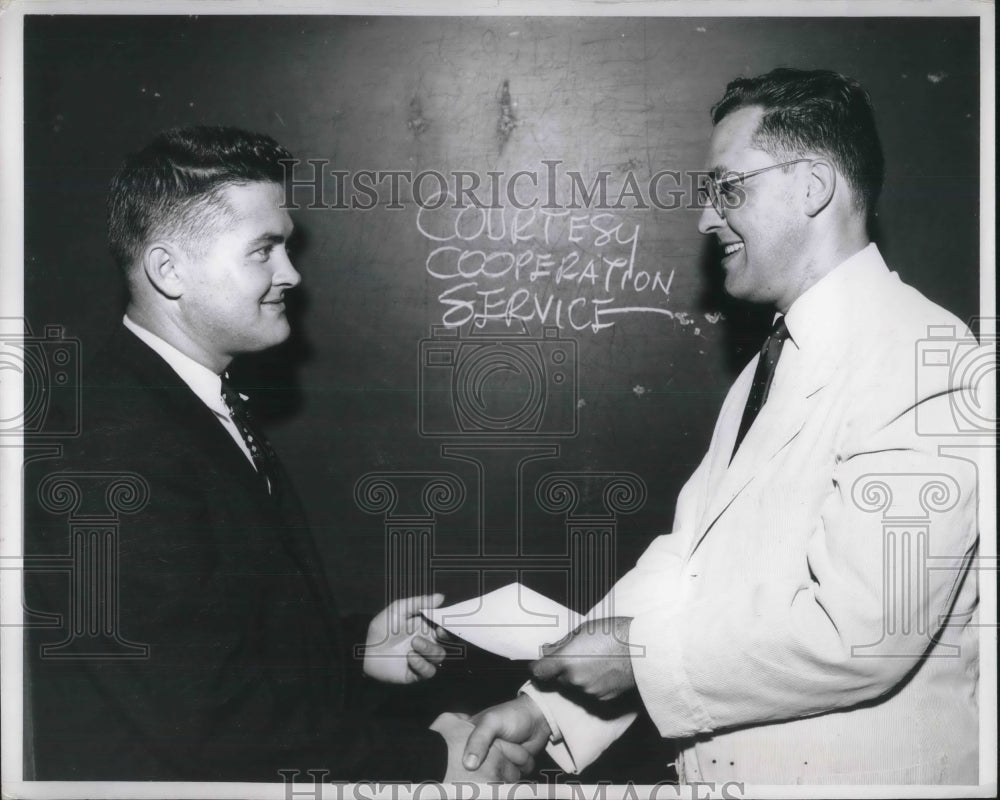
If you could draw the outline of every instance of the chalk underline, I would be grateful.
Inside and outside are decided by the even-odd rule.
[[[605,308],[601,307],[596,309],[596,313],[599,315],[644,312],[657,313],[665,315],[672,318],[676,315],[674,313],[666,309],[651,307],[625,307]]]

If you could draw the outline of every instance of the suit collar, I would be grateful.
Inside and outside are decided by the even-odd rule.
[[[180,430],[189,431],[202,445],[201,449],[224,461],[224,468],[254,492],[260,492],[260,481],[256,470],[217,418],[215,414],[169,364],[154,350],[123,325],[118,327],[108,343],[102,359],[113,371],[112,381],[127,391],[136,388],[155,393],[157,403],[165,417]]]
[[[799,350],[814,351],[826,348],[830,340],[843,330],[844,323],[851,315],[852,309],[856,307],[859,294],[866,291],[873,281],[888,274],[888,269],[876,245],[872,243],[841,263],[797,298],[784,317],[791,341]]]

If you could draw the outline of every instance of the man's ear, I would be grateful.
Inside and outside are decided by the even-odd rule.
[[[824,159],[818,159],[812,162],[807,180],[806,213],[811,217],[816,216],[831,202],[835,194],[837,179],[837,174],[831,163]]]
[[[148,282],[162,295],[169,299],[178,299],[183,293],[183,281],[179,268],[182,255],[173,244],[165,242],[153,242],[147,246],[143,253],[142,260],[142,268]]]

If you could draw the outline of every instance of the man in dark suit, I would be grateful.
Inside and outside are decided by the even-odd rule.
[[[112,182],[109,204],[109,245],[127,280],[130,299],[122,325],[83,373],[81,436],[68,442],[58,464],[42,461],[26,473],[26,553],[36,558],[74,552],[81,571],[94,533],[116,530],[113,551],[95,546],[100,578],[74,596],[63,575],[38,572],[26,576],[26,604],[33,611],[62,614],[65,626],[29,628],[27,656],[26,774],[38,780],[184,780],[281,781],[283,770],[320,770],[324,780],[434,780],[463,778],[457,758],[470,725],[447,713],[433,723],[377,718],[370,714],[371,679],[404,684],[433,676],[444,650],[417,621],[418,607],[440,603],[441,596],[412,598],[391,604],[369,626],[363,665],[350,650],[359,637],[345,635],[298,499],[284,470],[225,373],[234,357],[272,347],[289,337],[284,295],[301,281],[285,249],[294,224],[282,207],[285,149],[268,137],[230,128],[195,128],[168,132],[127,160]],[[475,780],[515,779],[532,764],[523,748],[505,745]]]

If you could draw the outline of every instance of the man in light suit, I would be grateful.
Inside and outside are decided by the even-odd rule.
[[[916,355],[931,326],[969,337],[962,322],[909,287],[887,268],[866,230],[882,184],[883,160],[869,97],[857,82],[834,73],[780,69],[756,78],[734,80],[714,109],[701,233],[718,237],[728,294],[777,309],[772,337],[734,383],[721,409],[708,451],[679,495],[672,532],[659,537],[575,632],[546,650],[519,698],[481,713],[466,748],[466,766],[475,766],[495,736],[522,742],[533,752],[545,747],[565,771],[576,772],[594,760],[636,717],[608,703],[642,703],[664,738],[676,741],[681,782],[978,784],[978,719],[977,580],[968,563],[978,545],[976,463],[944,448],[962,432],[955,414],[971,390],[948,369],[924,369]]]
[[[371,679],[405,684],[433,676],[444,650],[417,623],[417,607],[441,603],[441,596],[397,600],[354,636],[344,630],[299,502],[284,470],[225,374],[234,357],[276,346],[290,335],[284,299],[301,282],[286,249],[294,225],[283,205],[286,150],[268,137],[236,129],[201,127],[167,132],[126,161],[113,180],[109,200],[109,245],[129,284],[129,301],[123,324],[83,372],[81,435],[66,442],[64,457],[54,466],[39,460],[26,474],[26,552],[35,558],[77,552],[77,570],[92,556],[100,561],[100,580],[80,582],[86,598],[72,595],[62,573],[28,573],[26,603],[34,611],[61,615],[64,626],[30,628],[26,656],[26,775],[36,780],[212,780],[281,782],[283,775],[317,770],[322,780],[461,780],[460,756],[470,724],[451,714],[432,723],[371,715]],[[491,754],[484,779],[516,780],[532,759],[520,747]],[[115,552],[89,546],[119,510]],[[71,536],[66,516],[89,519],[81,537]],[[367,641],[363,664],[352,648]]]

